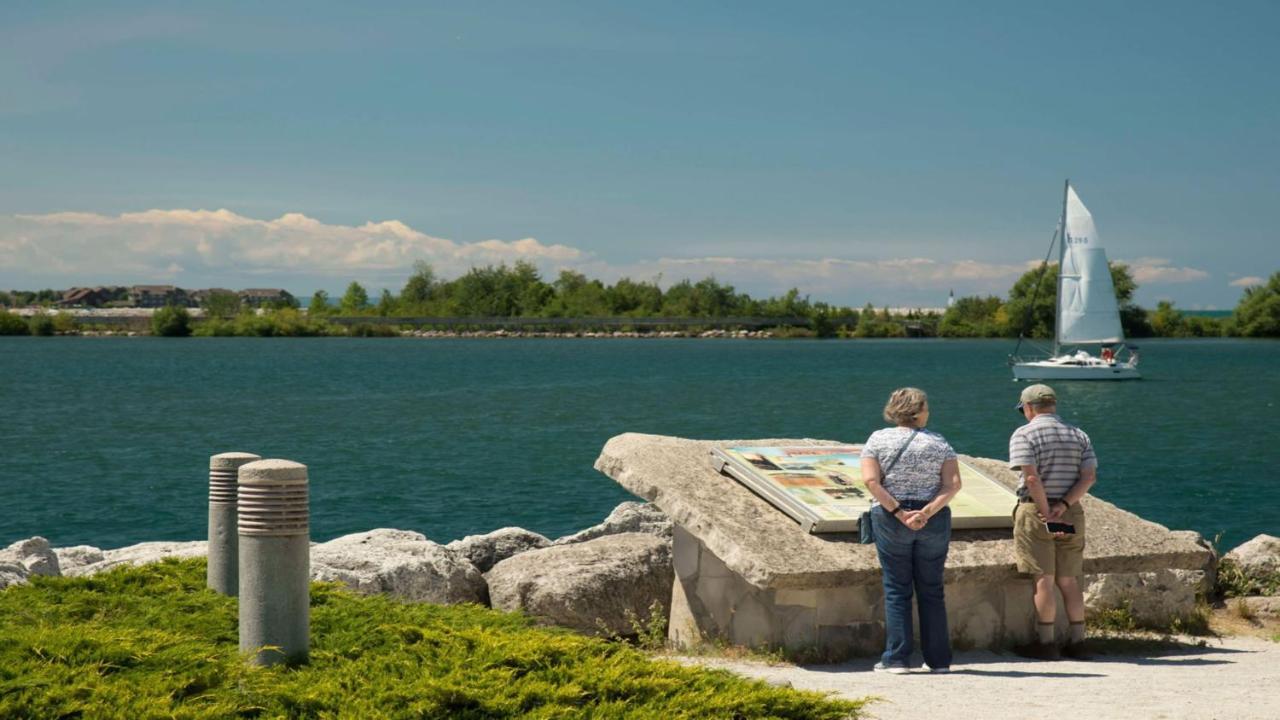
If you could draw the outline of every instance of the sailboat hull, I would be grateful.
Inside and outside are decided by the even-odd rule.
[[[1126,363],[1109,364],[1101,361],[1092,363],[1068,364],[1059,357],[1045,361],[1016,363],[1012,366],[1015,380],[1082,380],[1109,381],[1141,379],[1141,374],[1136,366]]]

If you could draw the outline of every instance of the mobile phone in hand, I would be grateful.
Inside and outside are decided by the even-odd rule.
[[[1049,522],[1045,524],[1050,533],[1056,533],[1075,534],[1075,529],[1073,524],[1058,522]]]

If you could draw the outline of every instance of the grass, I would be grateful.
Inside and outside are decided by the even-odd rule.
[[[1238,597],[1230,606],[1234,615],[1239,618],[1246,621],[1252,621],[1256,619],[1256,614],[1253,609],[1243,597]]]
[[[436,606],[354,595],[327,584],[312,586],[311,663],[298,668],[249,668],[238,653],[236,601],[204,589],[204,560],[186,560],[118,570],[90,578],[33,578],[32,584],[0,591],[0,717],[77,718],[642,718],[853,718],[863,703],[828,699],[820,694],[773,687],[724,672],[686,667],[649,657],[625,644],[532,626],[527,618],[474,606]]]
[[[1216,590],[1219,597],[1226,598],[1261,595],[1266,596],[1280,595],[1280,572],[1274,572],[1263,575],[1245,573],[1241,567],[1230,559],[1223,559],[1218,566]]]
[[[1213,634],[1210,625],[1212,610],[1206,601],[1198,601],[1192,612],[1184,616],[1172,618],[1168,623],[1155,624],[1142,621],[1134,616],[1129,605],[1103,610],[1090,611],[1086,616],[1086,621],[1091,632],[1104,635],[1113,634],[1124,635],[1141,632],[1150,632],[1168,635],[1183,635],[1204,636]]]

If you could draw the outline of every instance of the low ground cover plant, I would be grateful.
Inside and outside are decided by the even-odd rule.
[[[246,668],[238,652],[236,601],[204,589],[205,561],[189,560],[118,570],[90,578],[34,578],[32,584],[0,591],[0,717],[173,718],[776,718],[832,719],[856,717],[861,702],[833,701],[818,694],[773,687],[723,672],[687,667],[649,657],[633,646],[532,626],[527,618],[474,606],[437,606],[355,595],[328,584],[312,586],[312,646],[310,664],[296,668]]]

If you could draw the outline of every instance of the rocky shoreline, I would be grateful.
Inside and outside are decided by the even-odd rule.
[[[675,573],[673,565],[673,523],[666,514],[650,503],[624,502],[599,524],[556,540],[513,526],[439,545],[416,531],[377,529],[311,544],[311,579],[341,583],[358,593],[387,595],[405,600],[441,604],[474,603],[506,611],[522,611],[545,623],[589,633],[623,637],[636,635],[655,609],[669,610]],[[0,550],[0,588],[26,583],[31,576],[89,577],[125,565],[141,565],[169,558],[205,557],[207,542],[147,542],[108,551],[85,545],[55,548],[38,535]],[[1157,605],[1184,590],[1187,583],[1146,578],[1158,592],[1133,593],[1126,576],[1101,574],[1086,576],[1086,601],[1091,611],[1107,609],[1123,600],[1138,617],[1150,610],[1132,602],[1145,597]],[[1280,573],[1280,538],[1261,534],[1222,556],[1240,576],[1267,584]],[[1280,611],[1276,597],[1242,599],[1267,613]],[[1200,591],[1211,592],[1213,580],[1201,579]]]
[[[310,566],[312,580],[338,582],[361,594],[384,594],[405,600],[441,604],[475,603],[507,611],[523,611],[546,623],[611,636],[634,636],[636,623],[647,622],[650,608],[669,603],[673,578],[671,553],[672,521],[650,504],[625,501],[599,524],[555,540],[521,528],[505,527],[483,535],[473,535],[442,545],[417,532],[393,529],[377,529],[312,544]],[[37,536],[0,549],[0,588],[26,583],[31,576],[89,577],[125,565],[136,566],[172,558],[205,557],[208,542],[147,542],[107,551],[87,545],[53,548],[45,538]]]

